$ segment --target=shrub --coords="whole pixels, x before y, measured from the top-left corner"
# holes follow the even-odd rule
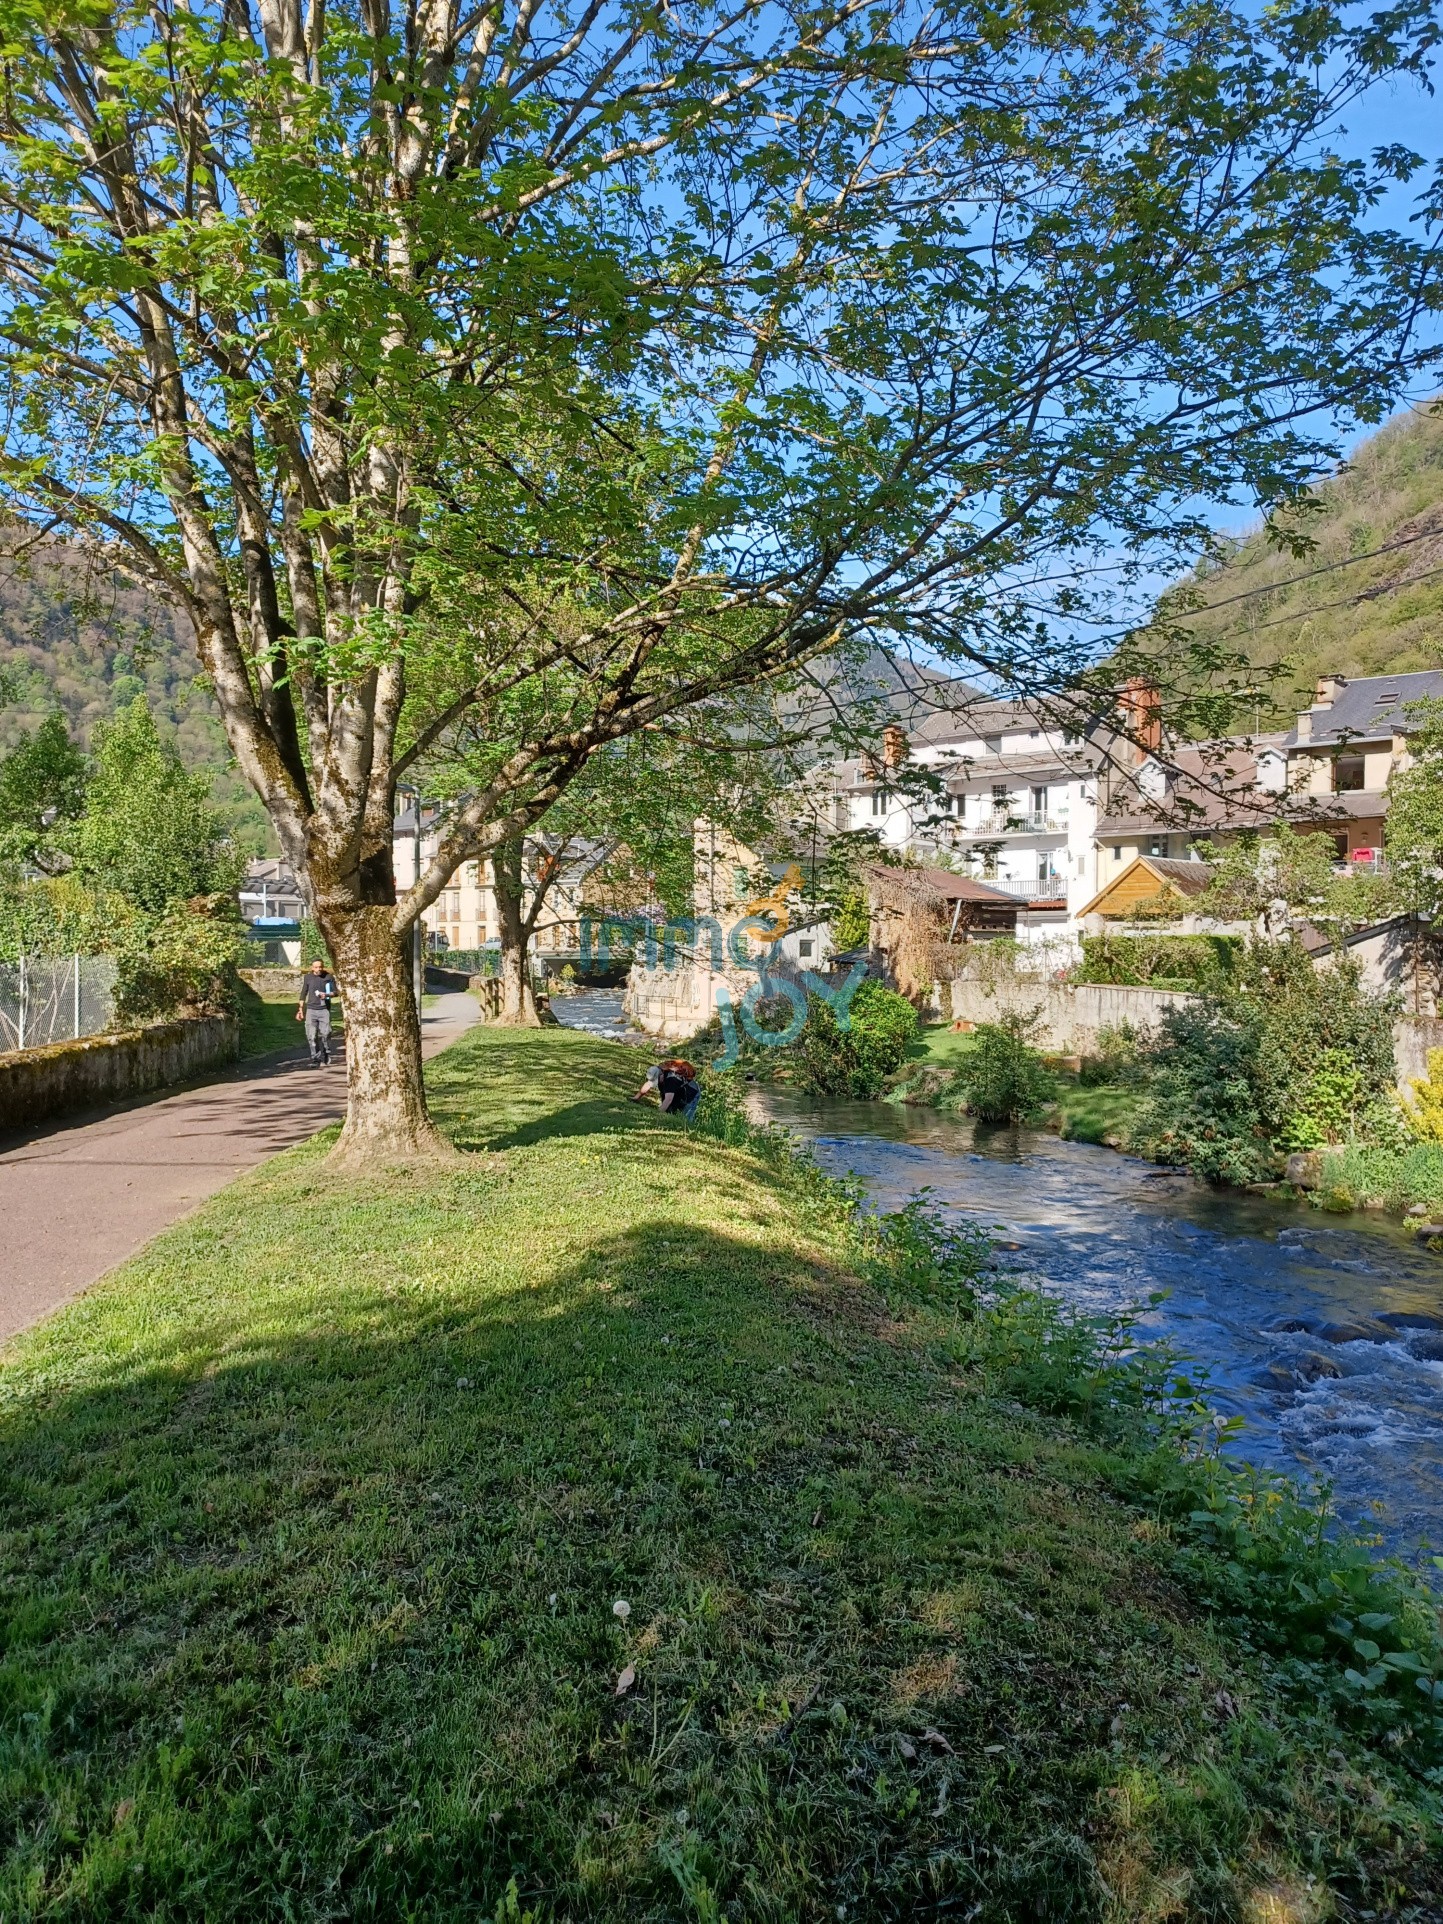
[[[843,1031],[832,1008],[818,997],[809,998],[808,1022],[800,1038],[786,1052],[794,1060],[798,1083],[814,1095],[876,1097],[887,1077],[900,1067],[919,1029],[918,1013],[904,997],[874,979],[861,983],[851,1001],[848,1027]]]
[[[1443,1144],[1443,1049],[1430,1049],[1427,1054],[1427,1078],[1416,1078],[1411,1081],[1412,1102],[1404,1107],[1403,1116],[1409,1135],[1420,1143]]]
[[[1035,1117],[1053,1097],[1055,1084],[1028,1038],[1035,1029],[1037,1016],[1014,1013],[1005,1014],[999,1023],[978,1025],[976,1044],[959,1075],[968,1111],[984,1121],[1015,1123]]]
[[[247,945],[246,931],[233,898],[221,896],[172,905],[138,940],[117,950],[116,1014],[122,1020],[150,1020],[183,1013],[224,1013],[235,1007],[236,969]]]
[[[1168,1011],[1146,1056],[1151,1070],[1151,1098],[1137,1121],[1135,1141],[1158,1159],[1186,1164],[1207,1180],[1243,1183],[1271,1174],[1285,1150],[1350,1141],[1374,1124],[1392,1100],[1392,1005],[1363,991],[1357,965],[1345,956],[1318,970],[1298,943],[1256,944],[1243,954],[1225,990],[1189,1007]]]
[[[1134,1140],[1158,1161],[1186,1165],[1206,1180],[1239,1184],[1257,1180],[1269,1149],[1254,1089],[1259,1022],[1251,1009],[1227,1010],[1215,1004],[1171,1008],[1164,1016],[1151,1051],[1152,1069],[1150,1093],[1135,1127]]]
[[[1233,977],[1243,945],[1239,937],[1207,935],[1164,935],[1126,936],[1103,934],[1082,939],[1083,962],[1075,979],[1083,982],[1128,986],[1174,986],[1196,992],[1221,990]]]
[[[833,943],[838,950],[844,951],[866,947],[870,937],[870,911],[866,897],[860,890],[850,891],[839,898],[832,912],[830,920]]]
[[[1145,1066],[1142,1059],[1140,1039],[1130,1023],[1124,1022],[1115,1026],[1105,1026],[1099,1030],[1096,1050],[1083,1059],[1078,1080],[1083,1087],[1092,1087],[1109,1084],[1127,1085],[1141,1081],[1145,1075]]]

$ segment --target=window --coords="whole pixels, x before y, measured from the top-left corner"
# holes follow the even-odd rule
[[[1167,847],[1166,839],[1161,837],[1152,837],[1148,845],[1148,854],[1153,857],[1165,857]]]
[[[1032,788],[1032,812],[1034,816],[1043,817],[1047,814],[1047,800],[1048,792],[1045,786]]]
[[[805,938],[801,938],[798,944],[798,952],[800,957],[810,957],[813,953],[813,940]]]
[[[880,817],[885,813],[886,799],[884,793],[879,790],[872,793],[871,800],[871,813],[873,817]]]
[[[1112,845],[1112,860],[1115,864],[1121,861],[1123,852],[1121,845]]]
[[[1362,791],[1365,785],[1365,764],[1363,755],[1338,755],[1334,763],[1334,792],[1341,793]]]

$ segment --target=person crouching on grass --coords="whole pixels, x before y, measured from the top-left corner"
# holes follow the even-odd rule
[[[302,977],[296,1021],[304,1021],[312,1066],[328,1066],[330,1062],[330,1041],[332,1025],[330,1010],[331,1001],[339,992],[334,978],[318,958],[311,963],[309,971]]]
[[[688,1061],[681,1058],[667,1058],[650,1068],[632,1100],[640,1102],[653,1093],[657,1096],[661,1111],[666,1114],[677,1115],[688,1121],[694,1118],[701,1096],[697,1069]]]

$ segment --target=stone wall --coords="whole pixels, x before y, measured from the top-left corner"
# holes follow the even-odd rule
[[[648,969],[637,963],[628,975],[623,1005],[626,1016],[641,1030],[660,1039],[675,1040],[692,1036],[709,1022],[716,1006],[716,991],[728,978],[711,970],[688,967]],[[747,977],[733,998],[737,1002],[756,977]]]
[[[1402,1094],[1410,1094],[1413,1080],[1427,1079],[1428,1074],[1427,1054],[1430,1049],[1443,1048],[1443,1017],[1402,1016],[1394,1024],[1394,1051],[1397,1085]]]
[[[263,998],[285,995],[297,998],[300,977],[303,972],[298,964],[293,967],[262,967],[241,969],[239,973],[242,980]]]
[[[1041,1013],[1035,1040],[1042,1049],[1071,1055],[1094,1051],[1101,1030],[1128,1024],[1140,1035],[1154,1028],[1168,1008],[1187,1005],[1193,998],[1185,993],[1116,985],[1059,983],[1040,976],[1032,978],[1022,975],[1004,979],[996,988],[973,977],[962,976],[950,983],[952,1019],[974,1022],[997,1022],[1003,1013]]]
[[[232,1016],[183,1018],[117,1034],[91,1037],[0,1057],[0,1130],[39,1124],[57,1116],[138,1096],[171,1084],[188,1081],[235,1061],[239,1053],[239,1026]]]

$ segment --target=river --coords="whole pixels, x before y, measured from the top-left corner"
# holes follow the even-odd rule
[[[1165,1302],[1139,1316],[1140,1334],[1167,1338],[1208,1374],[1210,1401],[1246,1426],[1233,1448],[1251,1459],[1330,1480],[1339,1513],[1411,1559],[1425,1543],[1443,1548],[1443,1260],[1374,1215],[1328,1215],[1309,1207],[1210,1188],[1127,1156],[1040,1132],[990,1128],[939,1111],[880,1103],[813,1101],[781,1087],[755,1087],[752,1109],[810,1141],[824,1168],[857,1175],[879,1207],[892,1210],[926,1187],[944,1211],[973,1217],[1020,1247],[1005,1259],[1063,1298],[1086,1308],[1124,1310],[1163,1290]],[[554,1002],[561,1021],[600,1036],[646,1042],[626,1027],[619,991],[586,991]]]
[[[892,1210],[926,1187],[943,1210],[979,1220],[1021,1247],[1006,1259],[1053,1292],[1083,1307],[1116,1311],[1166,1290],[1166,1301],[1139,1317],[1143,1336],[1166,1337],[1209,1373],[1211,1402],[1246,1425],[1234,1448],[1249,1458],[1331,1481],[1339,1513],[1411,1558],[1424,1543],[1443,1548],[1443,1259],[1420,1248],[1408,1234],[1368,1215],[1333,1216],[1302,1206],[1213,1189],[1115,1152],[1037,1132],[992,1128],[930,1109],[864,1102],[817,1102],[780,1088],[757,1089],[754,1110],[809,1140],[824,1168],[857,1175],[880,1208]]]

